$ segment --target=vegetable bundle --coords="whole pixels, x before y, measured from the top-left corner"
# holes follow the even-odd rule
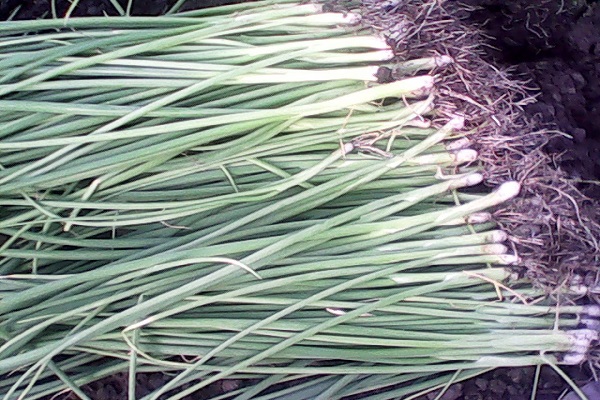
[[[459,190],[482,183],[475,151],[468,149],[463,116],[437,123],[435,70],[453,62],[447,57],[397,61],[385,41],[360,26],[358,15],[322,12],[320,5],[265,1],[154,18],[95,18],[4,23],[0,28],[0,177],[1,235],[5,236],[0,263],[0,373],[2,398],[38,398],[66,390],[88,399],[81,385],[129,369],[130,398],[135,398],[135,374],[160,370],[174,377],[146,399],[181,398],[222,379],[236,379],[241,388],[214,397],[238,399],[389,399],[431,390],[495,367],[580,363],[597,335],[594,326],[596,307],[554,305],[507,268],[519,260],[502,244],[508,236],[495,226],[488,211],[519,194],[519,183],[507,182],[491,193]],[[389,84],[380,82],[386,67],[405,77]],[[512,277],[511,289],[502,282]]]

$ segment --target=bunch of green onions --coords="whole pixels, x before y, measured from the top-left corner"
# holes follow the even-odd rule
[[[360,25],[357,14],[325,13],[318,4],[265,1],[152,18],[129,17],[7,22],[0,29],[0,163],[0,235],[7,239],[0,247],[0,393],[4,399],[35,399],[68,390],[87,400],[82,385],[127,369],[129,373],[129,397],[134,400],[136,373],[162,371],[173,376],[167,384],[144,399],[157,399],[166,393],[176,400],[222,379],[238,379],[242,387],[214,398],[231,399],[390,399],[426,392],[496,367],[580,363],[596,337],[596,307],[554,305],[524,280],[516,280],[508,266],[519,262],[502,243],[508,237],[491,222],[489,210],[519,194],[519,183],[509,181],[491,193],[459,192],[483,181],[460,116],[438,127],[429,122],[436,117],[435,79],[429,72],[453,62],[446,56],[397,62],[387,44]],[[406,77],[393,83],[377,83],[382,66],[401,71]]]

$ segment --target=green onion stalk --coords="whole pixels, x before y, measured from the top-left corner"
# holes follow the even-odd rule
[[[484,177],[460,115],[438,124],[435,71],[453,62],[447,56],[398,62],[386,42],[361,26],[358,14],[323,12],[319,4],[263,1],[153,18],[125,17],[7,22],[0,25],[0,234],[5,239],[0,248],[0,394],[3,399],[37,399],[68,390],[86,400],[85,384],[122,371],[129,371],[129,398],[136,399],[135,378],[138,373],[164,372],[170,379],[143,399],[182,398],[223,379],[234,379],[238,386],[214,399],[391,399],[424,393],[497,367],[582,363],[597,338],[597,307],[557,304],[513,271],[520,261],[504,244],[509,236],[494,224],[491,212],[520,193],[518,182],[507,182],[489,193],[480,185]],[[404,78],[387,84],[380,81],[382,66],[403,72]]]

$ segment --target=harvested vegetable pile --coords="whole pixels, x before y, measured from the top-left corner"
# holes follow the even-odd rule
[[[390,11],[385,4],[367,4],[360,14],[312,4],[265,1],[152,18],[130,17],[9,22],[1,25],[0,130],[0,234],[8,238],[0,248],[0,324],[3,340],[0,349],[0,393],[6,398],[40,398],[65,391],[89,398],[80,386],[128,369],[130,398],[135,398],[135,374],[160,371],[173,378],[144,399],[182,398],[222,379],[234,379],[243,386],[212,398],[259,399],[386,399],[418,395],[501,366],[576,365],[588,359],[598,338],[598,307],[565,303],[541,288],[555,277],[534,270],[505,244],[521,245],[507,211],[489,212],[531,201],[531,187],[511,179],[496,160],[499,139],[482,114],[466,112],[455,99],[477,106],[478,102],[457,92],[451,83],[462,60],[454,54],[412,55],[398,47],[407,38],[394,36],[388,42],[360,24]],[[567,297],[575,279],[556,291]],[[382,18],[379,24],[392,33],[418,31],[391,29]],[[498,184],[491,193],[480,183]],[[507,115],[492,119],[501,127]],[[520,191],[527,194],[508,204]]]

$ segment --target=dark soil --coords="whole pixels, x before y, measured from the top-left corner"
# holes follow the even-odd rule
[[[15,0],[0,0],[0,20],[5,20],[12,15],[12,19],[20,20],[42,18],[48,18],[52,16],[51,4],[51,0],[33,0],[29,1]],[[72,12],[71,16],[115,16],[119,15],[118,11],[109,0],[81,0]],[[173,7],[177,0],[145,0],[143,1],[132,1],[131,15],[159,15],[164,13]],[[239,3],[248,0],[187,0],[180,10],[181,11],[228,4]],[[72,3],[65,0],[55,0],[57,17],[64,16]],[[124,10],[127,8],[128,0],[117,0]]]
[[[501,368],[461,383],[453,385],[439,400],[531,400],[535,375],[535,368],[524,368],[516,369]],[[557,400],[569,390],[562,379],[551,368],[542,368],[540,374],[535,400]],[[573,369],[569,374],[581,388],[589,379],[584,372]],[[433,400],[438,393],[433,392],[421,400]],[[598,400],[593,397],[589,400]]]
[[[465,13],[464,18],[470,22],[480,25],[491,38],[489,55],[497,64],[515,67],[515,73],[532,82],[532,87],[541,89],[537,102],[525,107],[525,112],[540,122],[566,133],[572,137],[557,136],[548,145],[548,152],[565,153],[560,164],[573,179],[585,181],[600,181],[600,4],[582,0],[569,1],[545,0],[534,2],[526,0],[464,0],[471,11]],[[589,196],[600,198],[600,184],[589,182],[580,184],[581,189]]]
[[[490,37],[486,55],[497,66],[512,68],[514,78],[529,81],[531,90],[537,94],[538,101],[524,106],[524,113],[541,126],[566,133],[569,137],[557,133],[548,143],[545,149],[550,155],[558,155],[557,167],[562,168],[586,195],[600,199],[600,163],[600,5],[586,0],[457,0],[463,3],[461,18],[468,25],[483,29]],[[445,400],[472,400],[529,399],[533,390],[534,368],[500,369],[454,386],[441,398]],[[0,0],[0,19],[29,19],[51,16],[50,0]],[[85,390],[96,399],[126,399],[126,379],[122,374],[88,386]],[[537,391],[537,400],[555,400],[570,389],[551,368],[543,368]],[[117,11],[109,0],[81,0],[72,16],[117,15]],[[132,15],[159,15],[172,7],[176,0],[133,1]],[[139,376],[138,383],[138,394],[145,394],[161,385],[165,378],[159,374]],[[243,1],[211,0],[188,0],[183,10]],[[578,368],[571,368],[568,372],[580,386],[591,380],[591,373]],[[56,11],[58,16],[64,15],[70,3],[65,0],[56,0]],[[216,386],[210,391],[223,392],[226,387]],[[124,9],[128,1],[119,0]],[[224,382],[226,386],[237,383]]]
[[[124,400],[128,398],[128,375],[125,373],[120,373],[90,384],[83,387],[83,391],[94,400]],[[172,377],[157,372],[155,373],[138,373],[136,376],[136,398],[141,398],[150,394],[165,385]],[[183,400],[200,400],[213,398],[221,394],[230,392],[239,388],[240,381],[234,380],[222,380],[203,389],[202,393],[197,393],[184,397]],[[77,400],[80,398],[72,392],[61,396],[53,396],[50,400]],[[180,387],[184,390],[188,388],[191,384]],[[160,397],[166,399],[169,393],[167,395]],[[177,393],[170,393],[172,395]]]
[[[515,77],[530,82],[530,88],[536,92],[537,102],[523,106],[525,114],[538,124],[570,135],[554,135],[547,144],[546,151],[551,155],[558,154],[557,167],[563,169],[585,195],[596,199],[600,199],[600,4],[592,1],[569,1],[545,0],[534,2],[527,0],[463,0],[465,12],[463,17],[465,22],[476,26],[489,36],[489,46],[486,52],[491,62],[497,66],[511,68]],[[466,383],[459,399],[514,399],[529,398],[523,391],[530,393],[530,370],[495,371]],[[547,368],[542,375],[538,391],[538,399],[557,399],[564,388],[560,378]],[[573,368],[568,371],[581,387],[586,379],[592,380],[590,372]],[[597,392],[588,394],[591,400],[599,399]],[[493,391],[494,386],[500,391]]]
[[[472,379],[452,385],[438,400],[530,400],[534,383],[536,368],[500,368]],[[86,386],[83,391],[94,400],[126,400],[128,380],[126,374],[121,373]],[[545,367],[541,369],[535,400],[557,400],[571,389],[552,369]],[[159,373],[137,374],[136,395],[140,398],[161,387],[169,378]],[[239,388],[239,382],[234,380],[226,380],[210,386],[201,393],[188,396],[184,400],[198,400],[207,399]],[[572,368],[567,372],[581,388],[591,380],[589,374],[578,368]],[[69,394],[62,397],[54,397],[53,400],[78,400],[74,394]],[[441,393],[433,392],[417,400],[433,400]],[[589,400],[599,400],[595,396]]]

